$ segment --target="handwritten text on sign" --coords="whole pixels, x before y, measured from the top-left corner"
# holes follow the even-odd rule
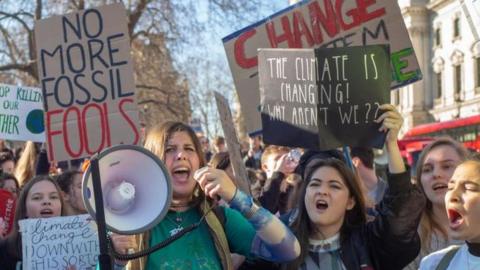
[[[404,22],[397,1],[363,0],[350,1],[338,0],[311,0],[301,2],[291,6],[259,22],[253,24],[224,38],[223,41],[228,60],[245,118],[248,131],[253,132],[261,128],[259,113],[257,109],[259,102],[257,64],[257,48],[332,48],[384,44],[389,44],[391,51],[391,64],[393,68],[391,89],[403,86],[421,79],[422,75]]]
[[[91,9],[62,16],[56,16],[37,22],[35,26],[39,74],[43,93],[46,112],[45,121],[46,125],[49,159],[58,161],[89,156],[109,146],[120,143],[135,144],[139,141],[138,116],[136,105],[132,63],[130,56],[130,49],[125,10],[121,4],[114,4],[96,9]]]
[[[356,145],[360,143],[380,147],[383,142],[383,135],[377,132],[378,124],[372,121],[379,116],[379,105],[388,102],[389,67],[388,58],[388,48],[381,46],[366,46],[345,48],[312,50],[304,49],[270,49],[260,50],[259,57],[260,84],[262,103],[262,119],[264,139],[267,143],[311,148],[316,149],[330,149],[345,145]],[[357,139],[351,139],[353,133]],[[370,142],[364,141],[370,138]]]
[[[76,269],[95,269],[98,258],[99,251],[98,236],[95,222],[91,221],[90,215],[81,215],[79,216],[73,216],[37,219],[26,219],[20,221],[20,229],[22,236],[23,260],[23,269],[39,270],[42,269],[66,269],[67,266],[76,266]]]
[[[0,84],[0,138],[21,141],[25,141],[29,140],[37,142],[45,142],[43,101],[41,90],[37,88]]]

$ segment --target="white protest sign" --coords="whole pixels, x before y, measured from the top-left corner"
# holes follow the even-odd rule
[[[22,264],[24,270],[35,270],[66,269],[67,266],[75,266],[77,270],[84,269],[95,269],[98,260],[99,248],[97,229],[96,224],[89,215],[73,216],[19,220],[22,239],[22,247],[23,257]]]
[[[138,115],[133,74],[133,65],[130,54],[130,41],[127,26],[126,9],[119,3],[60,16],[55,16],[35,22],[35,32],[39,77],[42,88],[45,107],[45,123],[47,147],[49,159],[57,161],[76,159],[90,156],[108,147],[118,144],[138,144],[140,139]]]
[[[393,71],[391,88],[396,88],[420,80],[422,75],[404,22],[397,1],[377,0],[364,1],[310,0],[297,3],[263,20],[253,24],[228,36],[223,39],[224,46],[246,122],[248,132],[252,133],[261,129],[260,113],[258,109],[260,104],[257,49],[262,48],[328,48],[356,46],[389,44],[391,53],[391,63]],[[281,62],[275,64],[281,66]]]
[[[0,138],[21,141],[26,141],[30,140],[36,142],[45,142],[43,102],[41,89],[28,87],[0,84]]]

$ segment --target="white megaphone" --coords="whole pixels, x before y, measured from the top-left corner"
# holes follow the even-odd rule
[[[105,223],[108,230],[121,234],[135,234],[143,232],[152,228],[162,220],[168,211],[172,197],[172,189],[168,171],[157,156],[142,147],[130,145],[117,145],[103,151],[95,157],[98,161],[98,169],[104,207]],[[84,174],[82,185],[83,199],[87,210],[92,217],[96,218],[96,211],[94,195],[94,186],[91,165]]]

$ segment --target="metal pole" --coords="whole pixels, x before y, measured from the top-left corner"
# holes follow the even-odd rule
[[[96,220],[98,228],[99,243],[100,249],[100,253],[98,257],[99,264],[100,266],[100,270],[113,270],[113,263],[112,258],[109,253],[108,246],[107,234],[104,209],[103,198],[98,160],[98,154],[92,157],[90,162],[92,177],[93,189],[95,205]]]

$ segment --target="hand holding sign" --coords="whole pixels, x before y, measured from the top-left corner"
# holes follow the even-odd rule
[[[390,104],[382,104],[379,108],[386,111],[374,121],[378,123],[382,123],[381,128],[380,126],[379,131],[388,132],[386,139],[387,143],[396,143],[398,136],[398,134],[402,126],[403,122],[403,118],[396,108],[396,107]]]

